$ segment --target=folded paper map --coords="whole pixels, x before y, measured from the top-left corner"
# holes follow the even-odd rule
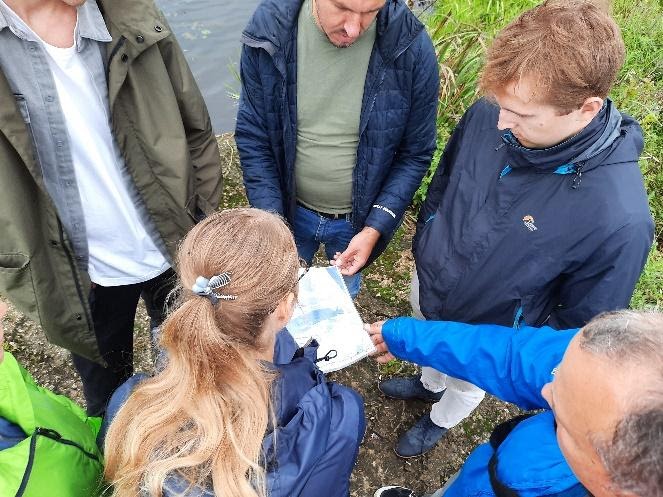
[[[363,323],[352,301],[338,268],[331,266],[310,268],[300,281],[298,299],[293,316],[286,327],[299,345],[303,346],[314,339],[319,343],[317,366],[324,372],[336,371],[354,363],[372,353],[375,349],[368,335],[363,328]]]

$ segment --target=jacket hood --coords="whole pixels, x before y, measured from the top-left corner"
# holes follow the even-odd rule
[[[621,114],[610,99],[606,99],[602,108],[590,123],[578,134],[557,145],[544,149],[531,149],[522,146],[509,130],[502,135],[502,139],[509,148],[508,157],[510,166],[514,168],[533,167],[542,172],[557,172],[564,174],[575,171],[581,166],[583,173],[598,166],[626,162],[637,162],[643,146],[642,134],[639,125],[629,116]]]
[[[305,357],[300,357],[287,364],[277,366],[278,375],[272,386],[272,400],[276,422],[280,426],[286,426],[292,417],[297,413],[301,399],[306,395],[306,393],[317,385],[325,382],[324,376],[311,360]]]
[[[303,4],[303,0],[266,0],[259,5],[244,31],[241,39],[242,43],[256,47],[263,48],[273,56],[284,48],[296,29],[299,12]],[[401,0],[388,0],[379,12],[376,21],[376,44],[382,56],[385,61],[393,60],[402,50],[406,49],[425,27]]]
[[[272,385],[272,398],[275,417],[279,425],[285,426],[297,410],[299,402],[308,390],[325,381],[324,376],[315,365],[317,354],[318,344],[315,339],[304,347],[300,347],[285,327],[276,336],[273,359],[271,363],[265,362],[264,366],[278,373]],[[270,430],[274,428],[270,426]]]

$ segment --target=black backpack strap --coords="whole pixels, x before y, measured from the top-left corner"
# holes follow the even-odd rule
[[[497,452],[494,452],[490,460],[488,465],[489,477],[492,489],[496,496],[497,497],[519,497],[519,494],[514,490],[502,483],[497,476],[497,463],[498,461]]]
[[[518,492],[501,482],[497,475],[498,458],[497,453],[497,449],[519,423],[537,414],[538,413],[527,413],[513,418],[496,426],[490,436],[489,442],[493,448],[494,452],[488,464],[488,469],[491,486],[496,497],[519,497]],[[591,495],[579,482],[577,485],[556,494],[551,494],[545,497],[591,497]]]
[[[519,497],[519,493],[502,483],[497,476],[497,468],[498,462],[497,449],[519,423],[533,416],[536,413],[526,413],[528,414],[519,415],[496,426],[490,436],[489,442],[494,451],[488,465],[489,476],[492,489],[497,497]]]
[[[519,423],[535,415],[537,413],[527,413],[515,417],[497,425],[492,432],[490,436],[489,441],[495,452],[499,446]]]

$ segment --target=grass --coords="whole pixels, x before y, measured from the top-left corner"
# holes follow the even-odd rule
[[[663,310],[663,253],[654,246],[650,253],[648,262],[644,269],[635,292],[631,301],[631,307],[637,309]]]
[[[663,60],[663,5],[652,0],[643,0],[636,2],[621,0],[615,4],[615,14],[620,24],[627,49],[627,59],[612,94],[613,98],[621,110],[630,114],[640,122],[645,136],[645,149],[640,162],[644,177],[654,218],[658,225],[656,233],[659,247],[663,246]]]
[[[613,7],[613,14],[622,31],[627,50],[627,58],[611,94],[618,108],[636,118],[642,126],[645,139],[645,148],[640,161],[652,213],[657,224],[656,235],[658,248],[663,246],[663,0],[615,0]],[[470,105],[478,98],[477,79],[486,47],[493,36],[506,24],[524,10],[538,4],[536,0],[486,0],[442,2],[438,0],[432,14],[424,20],[439,57],[441,83],[438,122],[438,148],[431,167],[415,197],[415,205],[422,202],[444,146],[456,123]],[[630,306],[636,308],[663,308],[663,253],[654,246]]]
[[[391,241],[388,248],[365,272],[364,283],[366,287],[373,295],[392,307],[398,315],[408,315],[410,311],[408,300],[411,276],[412,258],[410,250],[411,246],[411,237],[409,236],[414,230],[415,219],[408,216]]]

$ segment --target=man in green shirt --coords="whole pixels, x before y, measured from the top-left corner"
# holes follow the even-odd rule
[[[248,197],[253,206],[283,214],[292,225],[300,256],[310,263],[322,243],[327,255],[341,269],[353,297],[359,292],[360,270],[386,248],[429,165],[435,145],[435,119],[439,83],[436,55],[423,26],[400,0],[268,0],[259,6],[244,33],[241,71],[242,87],[236,134]]]

